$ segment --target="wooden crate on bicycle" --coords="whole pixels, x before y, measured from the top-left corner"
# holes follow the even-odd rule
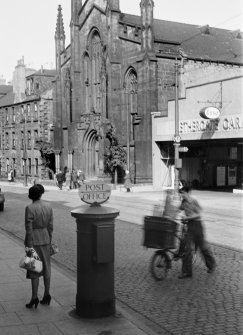
[[[176,247],[175,234],[177,228],[177,224],[176,222],[163,217],[149,216],[145,216],[144,221],[144,236],[143,245],[148,248],[163,249],[173,249]]]

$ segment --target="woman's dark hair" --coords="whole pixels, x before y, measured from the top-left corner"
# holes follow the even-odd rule
[[[185,193],[183,192],[188,193],[191,191],[191,187],[187,186],[183,186],[180,190],[179,188],[179,193]]]
[[[29,198],[34,201],[38,200],[45,191],[44,187],[40,184],[36,184],[32,186],[29,190]]]

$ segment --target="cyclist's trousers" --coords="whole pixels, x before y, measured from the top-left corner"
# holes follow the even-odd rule
[[[182,273],[191,274],[192,274],[192,243],[194,243],[197,250],[199,249],[204,259],[206,265],[208,269],[212,269],[215,264],[215,260],[210,249],[209,248],[204,238],[203,226],[201,220],[193,220],[188,223],[188,230],[185,237],[185,253],[182,262]]]

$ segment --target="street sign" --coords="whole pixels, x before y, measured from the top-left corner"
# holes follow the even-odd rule
[[[102,180],[96,180],[98,181],[93,181],[85,183],[79,187],[79,195],[82,201],[86,203],[96,205],[94,204],[99,204],[103,203],[109,199],[111,192],[111,187]]]
[[[179,147],[179,152],[188,152],[188,147]]]

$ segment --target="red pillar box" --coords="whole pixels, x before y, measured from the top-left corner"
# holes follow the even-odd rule
[[[115,209],[107,207],[103,207],[99,204],[108,200],[111,192],[110,186],[101,181],[97,181],[83,184],[79,190],[80,199],[90,205],[84,205],[77,209],[71,211],[71,215],[76,218],[77,226],[77,283],[76,310],[77,314],[81,316],[95,318],[113,315],[115,311],[114,276],[114,224],[115,218],[119,215],[119,211]]]

